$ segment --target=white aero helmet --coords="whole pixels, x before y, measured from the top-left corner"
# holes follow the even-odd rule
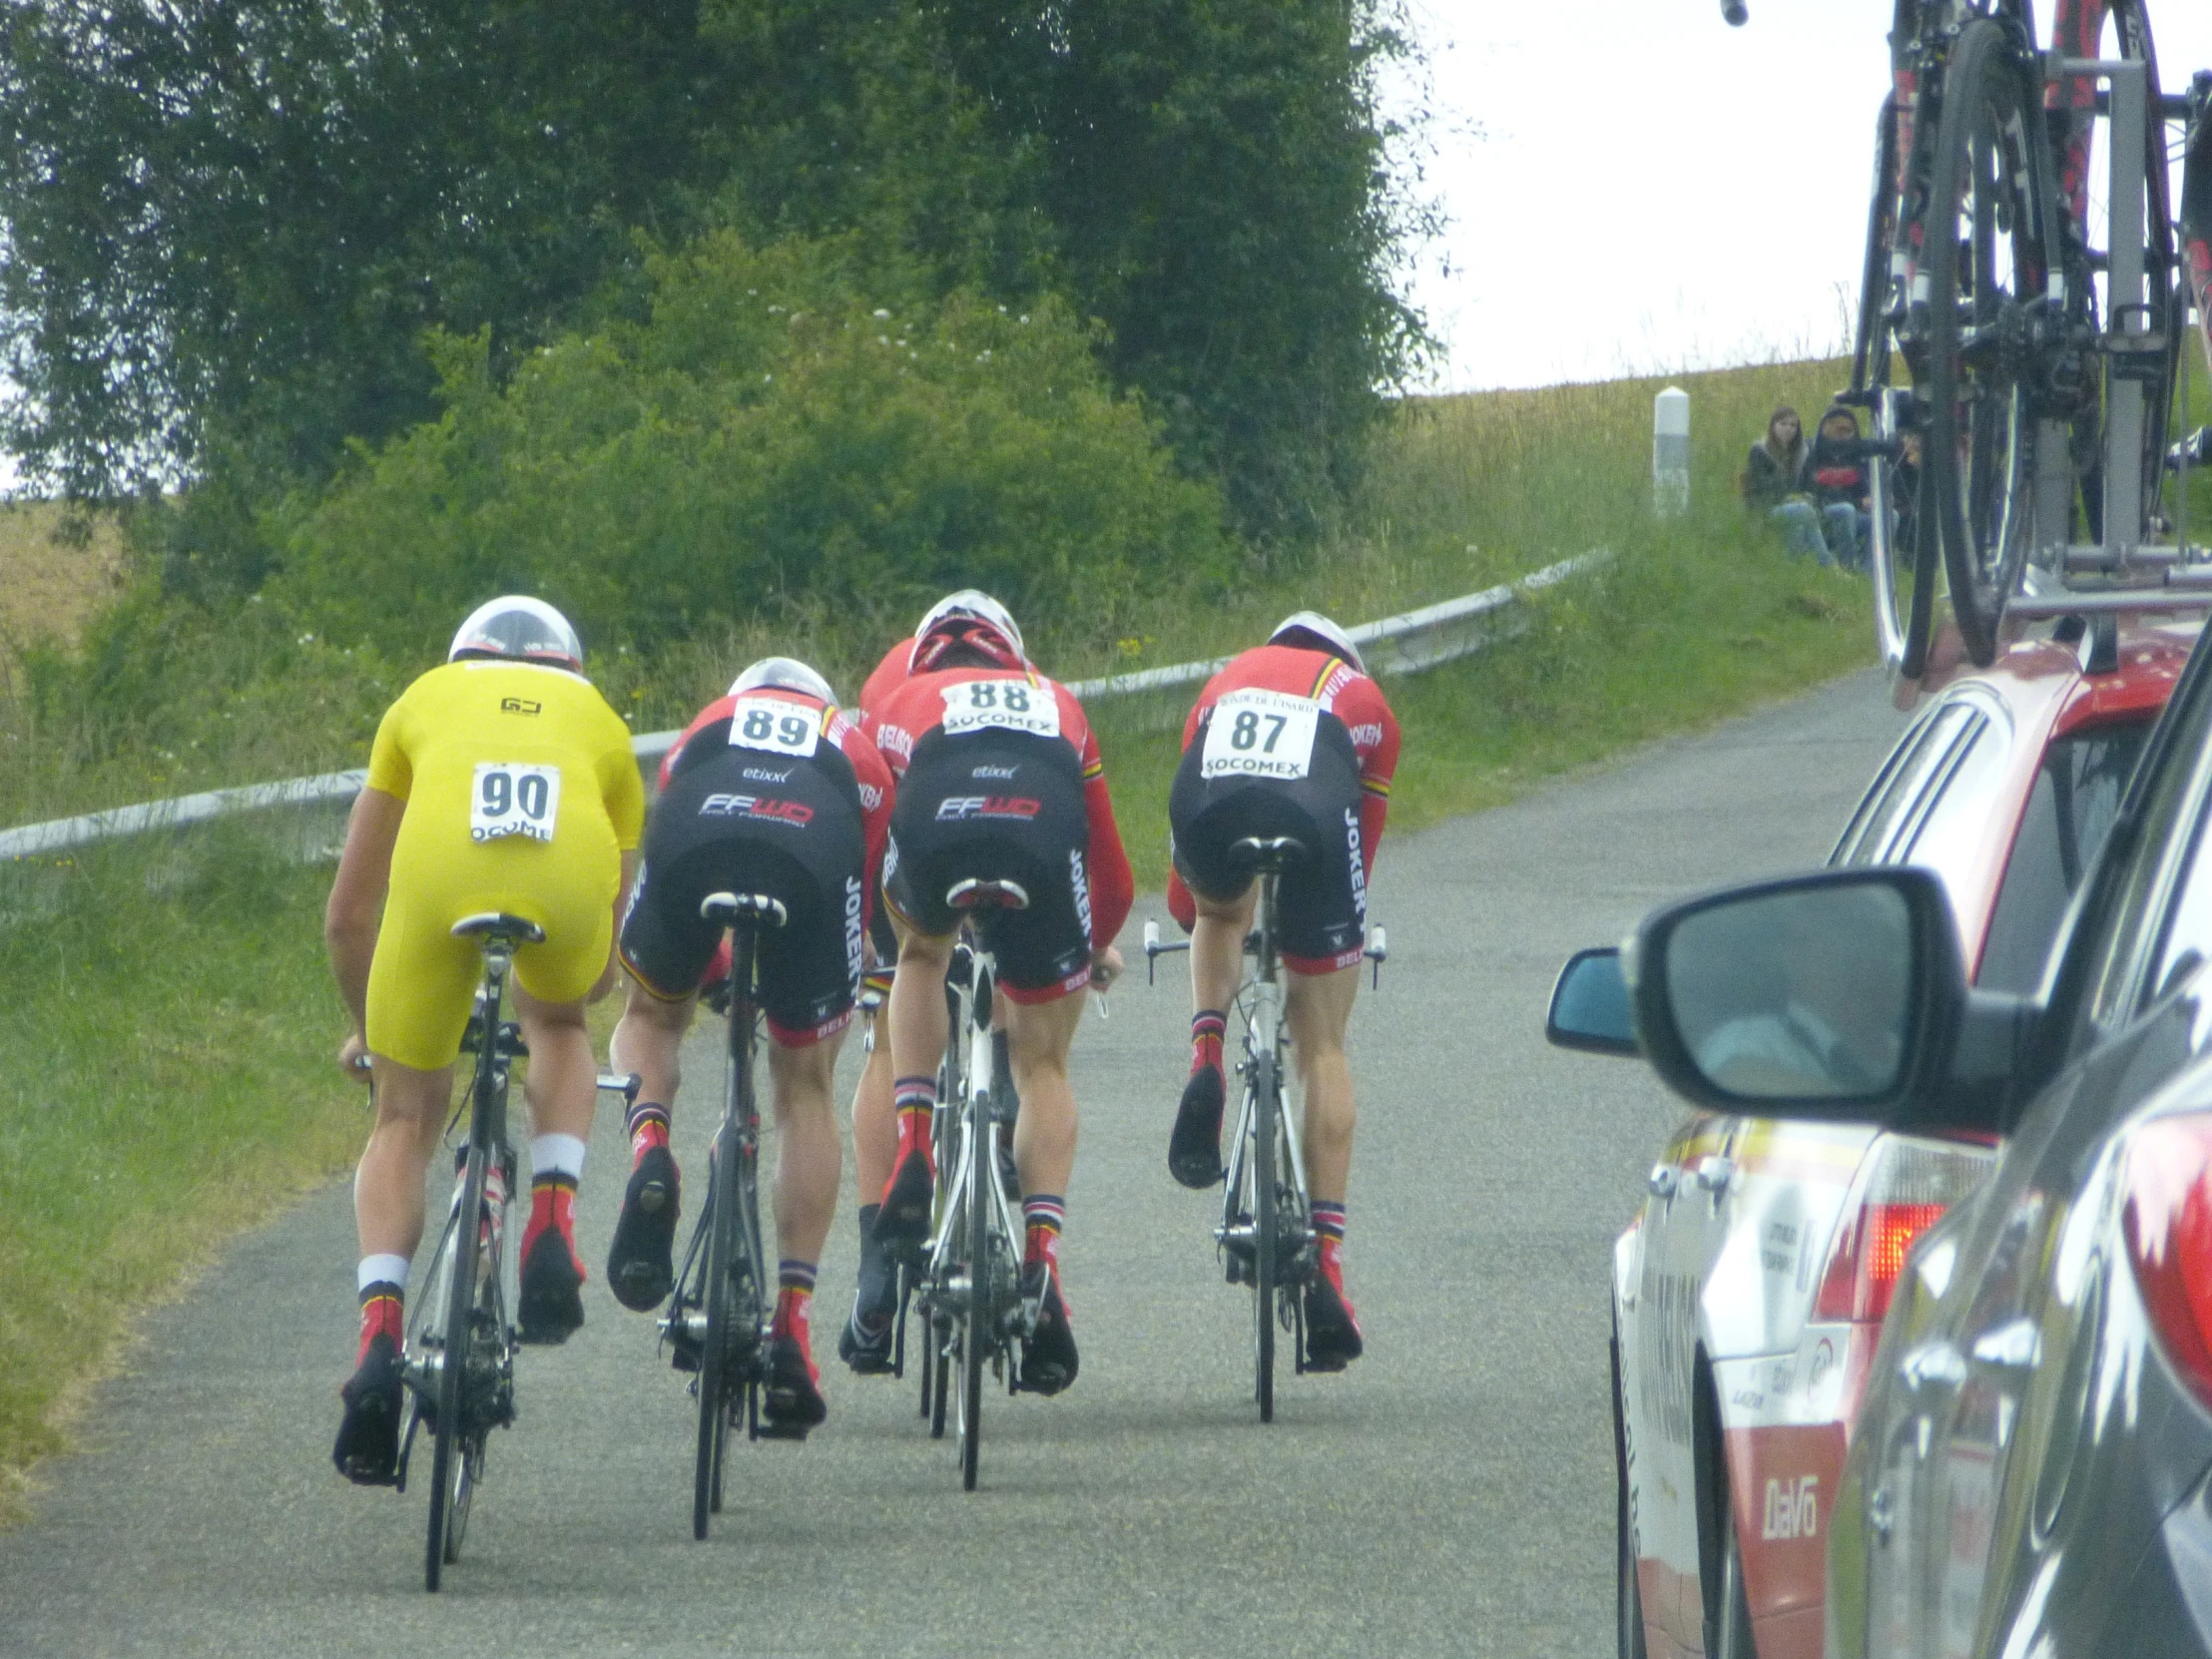
[[[576,630],[558,610],[533,596],[510,595],[490,600],[469,615],[454,635],[448,654],[448,663],[468,658],[486,658],[538,663],[583,674],[584,649]]]
[[[827,705],[835,706],[835,693],[826,678],[805,662],[790,657],[772,656],[757,661],[744,670],[731,685],[728,696],[736,697],[753,690],[768,688],[792,690],[817,698]]]
[[[966,616],[989,623],[1008,639],[1017,653],[1026,661],[1026,649],[1018,627],[1008,610],[992,596],[979,590],[968,588],[949,593],[934,604],[922,618],[913,634],[918,642],[938,623],[950,617]]]
[[[1308,610],[1295,613],[1278,624],[1269,637],[1269,644],[1295,643],[1295,636],[1304,635],[1313,647],[1325,650],[1345,660],[1362,673],[1366,672],[1362,656],[1347,632],[1330,618],[1317,612]]]

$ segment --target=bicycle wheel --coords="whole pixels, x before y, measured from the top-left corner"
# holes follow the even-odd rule
[[[481,1217],[488,1158],[483,1146],[472,1144],[466,1154],[446,1291],[446,1318],[439,1374],[425,1560],[425,1588],[432,1593],[439,1589],[442,1565],[457,1556],[459,1532],[449,1528],[455,1497],[463,1498],[463,1522],[465,1513],[467,1380],[475,1334],[477,1289],[483,1258]]]
[[[2004,608],[2018,583],[2031,539],[2034,420],[2029,388],[2039,350],[2032,333],[2048,295],[2053,206],[2039,100],[2039,75],[2031,52],[2004,23],[1982,18],[1962,31],[1947,68],[1927,223],[1929,401],[1925,500],[1932,500],[1955,622],[1975,665],[1993,662]]]
[[[992,1156],[983,1116],[972,1098],[967,1107],[968,1154],[966,1211],[969,1257],[969,1294],[962,1320],[960,1426],[963,1489],[974,1491],[978,1478],[983,1356],[991,1339],[996,1300],[996,1271],[988,1226]]]
[[[1263,1423],[1273,1421],[1276,1318],[1275,1304],[1280,1278],[1280,1209],[1276,1192],[1279,1097],[1276,1055],[1271,1045],[1253,1056],[1254,1113],[1253,1180],[1255,1351],[1255,1394]]]
[[[707,1204],[709,1209],[706,1279],[701,1293],[706,1328],[695,1382],[698,1409],[693,1525],[695,1540],[707,1539],[711,1514],[720,1508],[720,1481],[728,1418],[729,1351],[732,1321],[730,1268],[735,1240],[734,1209],[724,1189],[724,1173],[732,1168],[732,1130],[727,1121],[718,1133],[712,1156]]]

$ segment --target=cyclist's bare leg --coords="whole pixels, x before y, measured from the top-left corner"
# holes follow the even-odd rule
[[[1243,942],[1251,927],[1257,894],[1257,881],[1236,898],[1221,902],[1193,892],[1197,914],[1191,936],[1190,969],[1195,1012],[1226,1012],[1235,998],[1243,972]]]
[[[597,1064],[585,1019],[585,1002],[551,1003],[535,999],[517,982],[513,987],[518,1016],[530,1058],[525,1084],[532,1136],[564,1134],[588,1141],[597,1100]]]
[[[424,1228],[424,1180],[439,1142],[452,1095],[453,1067],[424,1072],[378,1056],[372,1056],[376,1120],[356,1170],[354,1192],[360,1256],[394,1255],[411,1261]]]
[[[1041,1194],[1065,1195],[1071,1174],[1077,1139],[1076,1106],[1068,1078],[1068,1055],[1086,998],[1078,992],[1041,1003],[1006,1002],[1010,1060],[1022,1105],[1014,1136],[1014,1153],[1024,1195]]]
[[[1362,967],[1358,964],[1324,974],[1287,974],[1286,1018],[1304,1091],[1303,1135],[1311,1198],[1341,1205],[1347,1190],[1357,1112],[1345,1041]]]
[[[653,995],[632,979],[628,986],[625,1010],[611,1039],[610,1064],[615,1073],[634,1073],[642,1080],[636,1099],[671,1111],[681,1082],[681,1045],[696,1013],[697,996],[668,1001]]]
[[[824,1040],[797,1048],[772,1041],[768,1058],[779,1143],[774,1198],[780,1257],[812,1264],[819,1262],[834,1213],[841,1168],[841,1151],[832,1098],[834,1066],[843,1035],[840,1031]]]
[[[877,1021],[874,1047],[868,1052],[855,1091],[851,1108],[856,1190],[864,1202],[872,1203],[890,1177],[896,1152],[897,1136],[892,1084],[894,1077],[886,999],[885,1008],[868,1017]]]
[[[898,923],[900,954],[888,1005],[892,1077],[935,1077],[948,1035],[944,982],[956,935],[928,936]]]

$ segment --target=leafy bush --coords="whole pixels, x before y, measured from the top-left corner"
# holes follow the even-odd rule
[[[651,319],[561,338],[496,387],[482,338],[435,340],[445,412],[371,454],[320,499],[301,502],[284,537],[286,572],[272,593],[294,616],[345,643],[370,642],[395,659],[416,656],[474,602],[505,589],[537,591],[573,614],[594,644],[654,648],[724,620],[878,611],[903,617],[928,595],[968,582],[990,588],[1046,627],[1109,636],[1129,598],[1225,570],[1229,552],[1218,492],[1178,476],[1138,403],[1109,390],[1084,332],[1055,301],[1018,315],[960,292],[939,301],[878,304],[856,290],[835,244],[792,240],[759,252],[721,233],[680,254],[653,257]]]

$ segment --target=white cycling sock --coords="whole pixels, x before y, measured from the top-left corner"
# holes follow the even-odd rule
[[[534,1137],[531,1143],[532,1171],[534,1179],[551,1174],[565,1176],[572,1183],[579,1183],[586,1155],[586,1143],[579,1137],[563,1134],[547,1134]]]
[[[409,1276],[410,1262],[407,1257],[395,1254],[371,1254],[360,1259],[357,1270],[357,1291],[365,1291],[375,1284],[390,1284],[404,1291]]]

